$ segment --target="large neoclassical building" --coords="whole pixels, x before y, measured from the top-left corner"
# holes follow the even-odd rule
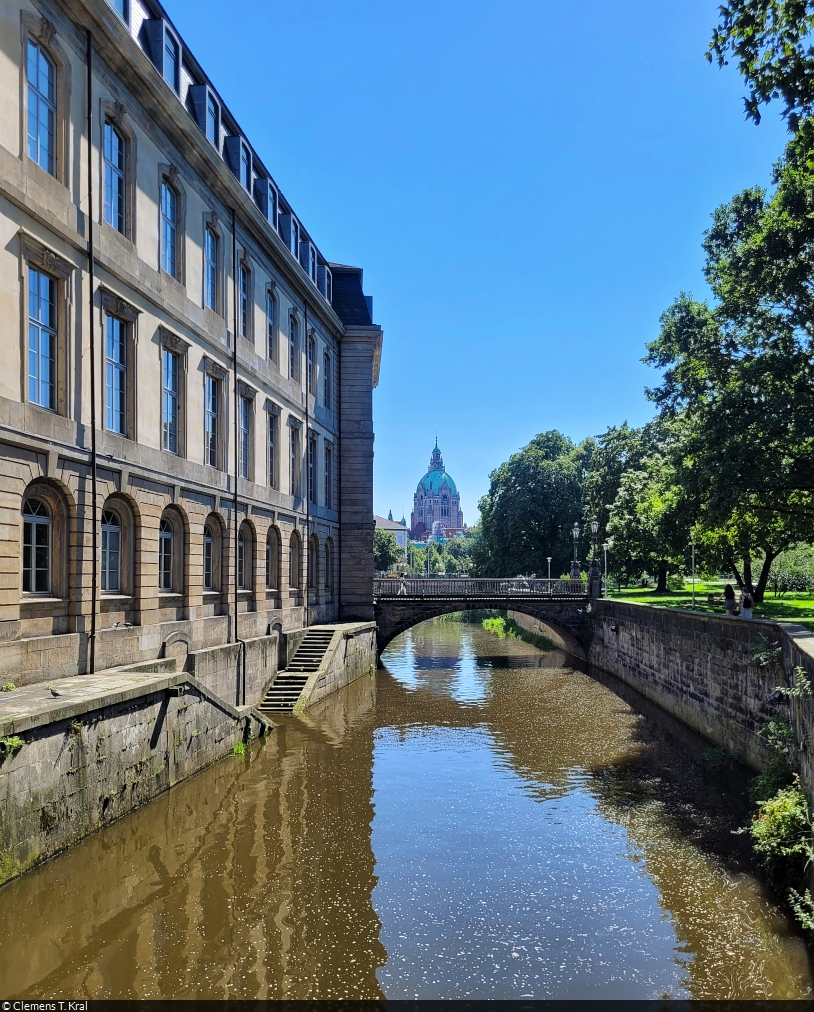
[[[362,270],[330,262],[286,199],[273,175],[160,4],[150,0],[9,0],[0,13],[3,48],[0,129],[0,294],[4,337],[0,346],[0,673],[19,684],[158,656],[173,634],[183,634],[191,650],[336,620],[372,618],[372,391],[377,382],[382,336],[362,287]]]
[[[464,526],[463,514],[460,508],[460,498],[454,480],[446,473],[442,456],[436,439],[435,447],[432,452],[427,472],[419,481],[414,497],[414,506],[411,516],[411,535],[414,540],[425,540],[436,533],[445,536],[447,531],[452,533],[462,530]]]

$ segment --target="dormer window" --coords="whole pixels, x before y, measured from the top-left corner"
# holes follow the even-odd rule
[[[219,110],[217,102],[212,94],[208,92],[207,96],[206,115],[206,136],[214,146],[218,147],[219,117]]]
[[[165,79],[176,92],[179,90],[179,45],[169,32],[165,31],[164,46],[164,58],[163,75]]]
[[[111,5],[113,8],[119,15],[126,24],[129,24],[129,7],[128,0],[110,0]]]
[[[251,155],[247,145],[244,143],[241,144],[240,167],[240,180],[242,184],[247,190],[251,190]]]

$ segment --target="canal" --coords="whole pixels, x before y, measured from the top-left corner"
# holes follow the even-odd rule
[[[390,644],[376,680],[364,678],[252,745],[249,757],[224,760],[0,891],[0,992],[4,998],[189,998],[799,998],[811,995],[812,971],[808,949],[752,871],[745,836],[732,834],[749,816],[744,794],[749,773],[611,677],[580,672],[563,654],[496,637],[471,624],[436,621],[418,626]]]

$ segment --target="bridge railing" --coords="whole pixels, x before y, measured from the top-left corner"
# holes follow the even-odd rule
[[[589,592],[588,582],[578,579],[551,579],[521,578],[499,579],[461,578],[391,578],[374,578],[374,598],[415,597],[494,598],[541,597],[587,597]]]

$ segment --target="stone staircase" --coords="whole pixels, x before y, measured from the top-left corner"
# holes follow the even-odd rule
[[[286,668],[278,673],[258,708],[261,712],[274,713],[291,713],[308,679],[309,675],[317,670],[331,642],[334,632],[333,628],[310,628]]]

